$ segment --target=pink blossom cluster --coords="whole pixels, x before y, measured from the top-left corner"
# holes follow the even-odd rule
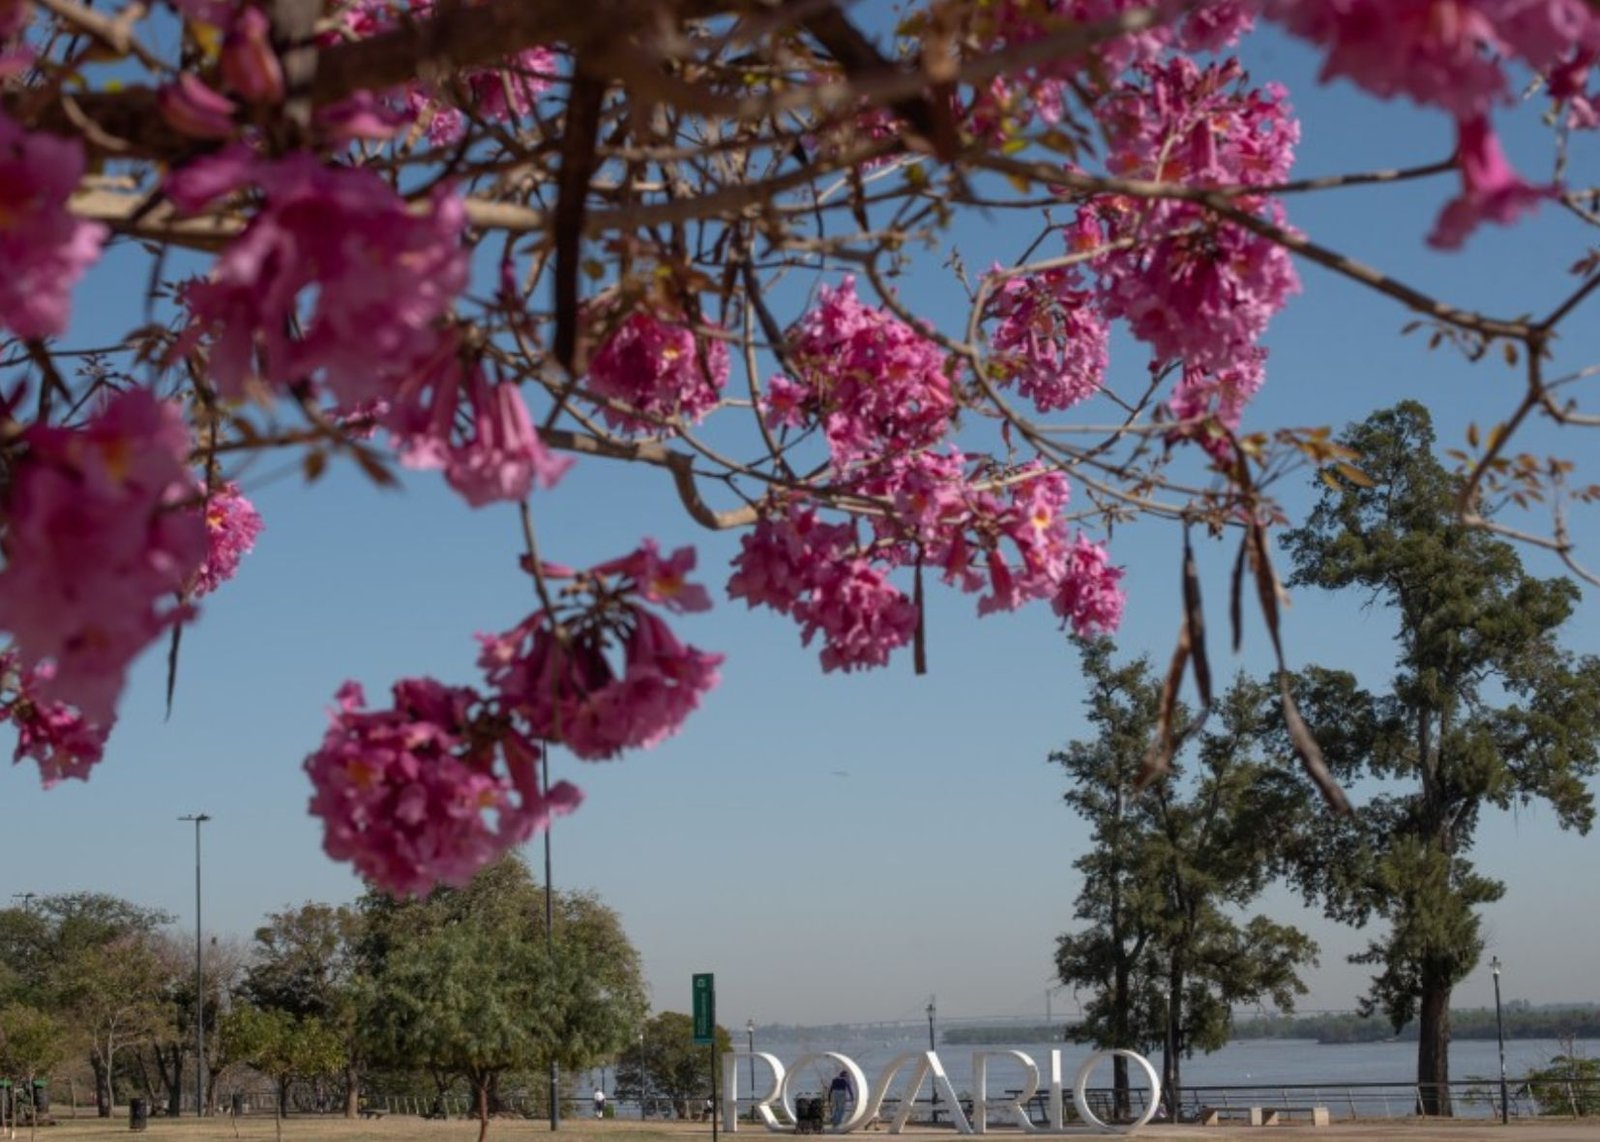
[[[978,614],[1014,610],[1031,601],[1047,600],[1064,617],[1078,623],[1076,598],[1116,598],[1115,615],[1121,615],[1120,571],[1110,568],[1105,552],[1081,536],[1073,538],[1063,515],[1071,494],[1066,475],[1035,463],[1007,470],[985,461],[968,473],[959,454],[944,458],[923,454],[896,465],[889,473],[863,484],[863,491],[893,500],[895,513],[878,524],[879,552],[893,551],[901,564],[916,558],[940,570],[943,581],[968,592],[980,592]],[[915,549],[886,547],[897,538]],[[1091,547],[1101,552],[1097,562],[1084,553]],[[1114,616],[1104,630],[1115,629]],[[1076,581],[1085,575],[1093,582]]]
[[[207,554],[189,586],[189,598],[196,599],[210,593],[223,583],[234,577],[243,558],[251,550],[263,527],[262,519],[254,506],[240,491],[235,483],[227,481],[208,493],[201,492],[207,541]]]
[[[1167,402],[1167,411],[1178,424],[1166,437],[1169,445],[1179,440],[1192,440],[1222,465],[1230,464],[1236,455],[1231,437],[1241,426],[1243,409],[1257,393],[1263,381],[1266,351],[1258,347],[1240,355],[1234,363],[1212,372],[1185,365],[1172,397]]]
[[[443,469],[447,481],[473,508],[501,500],[519,501],[528,496],[536,484],[553,488],[573,462],[548,450],[540,438],[516,383],[504,380],[490,383],[480,358],[464,355],[455,335],[442,336],[431,359],[402,382],[391,401],[384,402],[377,419],[390,431],[403,462],[414,469]]]
[[[3,512],[7,521],[6,566],[0,572],[0,627],[11,634],[22,670],[34,671],[34,691],[40,703],[74,705],[91,724],[109,728],[131,659],[186,612],[173,601],[198,572],[207,554],[206,535],[188,466],[189,434],[180,409],[141,388],[115,395],[79,429],[36,425],[22,433],[25,449],[13,468]]]
[[[890,654],[910,640],[918,620],[915,606],[871,559],[857,552],[856,532],[850,524],[824,524],[810,506],[792,503],[784,513],[765,516],[741,540],[741,551],[733,560],[734,571],[727,588],[731,598],[744,600],[749,607],[766,606],[790,616],[802,626],[802,642],[809,646],[816,634],[822,634],[821,662],[825,671],[849,670],[886,665]]]
[[[1442,107],[1461,120],[1481,116],[1511,95],[1505,64],[1515,60],[1546,74],[1600,48],[1600,16],[1583,0],[1262,0],[1263,13],[1297,35],[1327,49],[1322,78],[1346,77],[1380,97],[1407,96],[1421,104]]]
[[[481,636],[480,664],[503,706],[537,739],[562,743],[578,757],[594,760],[613,757],[625,749],[653,746],[676,732],[704,695],[718,683],[722,657],[682,644],[658,614],[636,601],[643,598],[680,611],[706,609],[710,598],[682,578],[694,563],[693,550],[683,549],[664,562],[650,541],[630,556],[600,565],[579,578],[573,592],[583,601],[554,611],[543,608],[503,634]]]
[[[457,86],[445,89],[434,83],[414,82],[406,84],[400,99],[405,112],[437,147],[453,145],[464,138],[472,119],[509,123],[530,114],[538,97],[552,86],[558,74],[557,57],[548,47],[534,46],[511,55],[501,67],[464,69],[457,77]],[[430,17],[434,9],[433,0],[353,0],[338,14],[343,38],[364,39],[388,31],[407,22]]]
[[[304,763],[314,789],[309,809],[324,822],[324,848],[332,859],[349,860],[369,880],[397,895],[422,895],[439,883],[460,885],[509,848],[524,841],[554,815],[570,812],[582,799],[577,789],[564,781],[552,786],[547,800],[538,786],[539,752],[512,732],[478,694],[466,687],[449,687],[430,679],[406,679],[394,684],[392,708],[368,711],[362,689],[352,682],[342,687],[322,744]],[[496,773],[496,762],[503,759],[505,774]]]
[[[28,131],[0,111],[0,262],[6,270],[0,277],[0,325],[22,338],[43,338],[64,333],[69,319],[72,288],[96,259],[107,236],[106,226],[77,219],[67,205],[86,167],[82,142]]]
[[[469,259],[462,238],[466,214],[459,197],[441,188],[422,210],[415,210],[374,171],[328,166],[309,153],[297,152],[277,160],[259,159],[240,145],[175,170],[166,181],[166,193],[181,210],[197,210],[216,198],[255,185],[264,198],[244,232],[227,247],[205,279],[189,283],[181,294],[191,317],[181,348],[200,340],[210,341],[211,373],[222,395],[235,400],[262,384],[273,390],[315,378],[325,384],[340,404],[351,407],[390,396],[397,383],[438,349],[438,325],[466,284]]]
[[[1132,66],[1152,62],[1168,51],[1211,53],[1235,43],[1252,25],[1259,0],[1209,0],[1199,4],[1184,0],[1005,0],[981,6],[974,36],[986,51],[996,52],[1026,44],[1066,27],[1112,21],[1129,14],[1141,15],[1153,9],[1156,19],[1148,27],[1104,40],[1096,45],[1091,54],[1061,57],[995,78],[975,92],[968,116],[969,126],[979,135],[1004,138],[1040,119],[1050,125],[1061,121],[1074,92],[1098,88]]]
[[[609,326],[588,364],[589,387],[596,393],[628,407],[601,405],[601,414],[611,426],[634,433],[662,432],[662,421],[684,420],[698,424],[718,403],[730,373],[729,351],[721,338],[698,335],[684,323],[658,315],[646,302],[615,321],[602,304],[588,315],[590,320]]]
[[[1462,192],[1445,206],[1428,240],[1439,249],[1458,249],[1481,222],[1509,223],[1555,192],[1555,187],[1534,187],[1517,176],[1506,161],[1488,118],[1492,109],[1513,97],[1508,67],[1517,62],[1544,76],[1551,98],[1569,107],[1568,123],[1584,128],[1600,124],[1589,85],[1591,69],[1600,50],[1600,12],[1584,0],[1262,0],[1264,12],[1293,33],[1327,49],[1321,78],[1345,77],[1380,97],[1406,96],[1423,105],[1439,106],[1456,118]]]
[[[789,337],[788,356],[796,375],[771,380],[763,407],[768,423],[776,428],[821,423],[836,469],[933,446],[948,432],[955,410],[945,356],[936,343],[880,307],[864,305],[857,296],[854,277],[846,275],[838,287],[821,287],[817,303],[807,311]]]
[[[1084,286],[1078,273],[1071,269],[1057,269],[1035,274],[1005,276],[990,297],[985,315],[997,323],[990,337],[992,352],[987,363],[1001,385],[1012,385],[1042,413],[1069,409],[1102,389],[1109,358],[1109,328],[1093,290]]]
[[[19,734],[13,761],[31,757],[38,763],[44,788],[49,788],[64,779],[87,780],[91,769],[101,760],[111,725],[93,725],[67,703],[39,698],[39,685],[53,677],[54,665],[47,662],[32,670],[23,667],[15,651],[0,652],[0,722],[10,722]]]
[[[695,560],[689,548],[664,558],[648,539],[631,554],[580,573],[548,564],[538,570],[545,581],[566,584],[554,609],[542,609],[505,634],[479,637],[487,692],[416,678],[396,683],[392,708],[367,711],[361,687],[346,682],[321,747],[304,762],[314,788],[310,811],[324,821],[326,852],[335,859],[350,860],[368,878],[392,893],[423,893],[439,882],[457,884],[582,800],[578,788],[562,781],[541,792],[539,767],[548,763],[544,743],[561,743],[582,759],[608,758],[625,748],[651,746],[673,733],[716,681],[721,657],[684,646],[646,602],[679,613],[708,608],[706,591],[687,581]]]
[[[1133,249],[1109,251],[1095,261],[1108,314],[1125,319],[1133,335],[1150,345],[1158,361],[1177,361],[1207,371],[1225,368],[1249,353],[1273,316],[1300,287],[1290,255],[1278,243],[1218,219],[1200,206],[1176,200],[1100,200],[1088,207],[1073,241],[1090,246],[1138,238]],[[1123,176],[1191,184],[1267,185],[1282,180],[1291,163],[1299,132],[1280,88],[1246,89],[1237,61],[1226,61],[1203,68],[1181,56],[1161,65],[1140,68],[1137,82],[1126,83],[1108,97],[1102,118],[1108,138],[1110,170]],[[1241,196],[1237,205],[1281,224],[1284,211],[1276,199]]]
[[[1120,585],[1122,570],[1111,565],[1106,547],[1079,533],[1074,539],[1067,557],[1067,565],[1060,577],[1060,588],[1051,601],[1053,612],[1071,625],[1078,636],[1089,637],[1113,633],[1119,627],[1124,608],[1125,595]]]

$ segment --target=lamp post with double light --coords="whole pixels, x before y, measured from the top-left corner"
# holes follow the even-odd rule
[[[204,1017],[203,954],[201,907],[202,902],[201,885],[201,825],[211,819],[206,813],[200,813],[181,816],[180,821],[193,822],[195,827],[195,888],[196,910],[195,965],[196,1007],[195,1011],[196,1031],[196,1117],[203,1117],[205,1105],[205,1086],[204,1082],[205,1064],[203,1023]]]

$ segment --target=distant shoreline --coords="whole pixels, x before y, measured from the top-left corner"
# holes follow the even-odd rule
[[[1297,1016],[1283,1015],[1235,1019],[1231,1036],[1232,1040],[1287,1039],[1314,1041],[1320,1044],[1405,1041],[1414,1043],[1418,1038],[1418,1025],[1414,1022],[1396,1031],[1384,1017],[1346,1013]],[[1600,1007],[1590,1005],[1558,1008],[1520,1008],[1504,1012],[1504,1039],[1509,1040],[1600,1039]],[[948,1028],[939,1039],[948,1045],[993,1045],[1024,1040],[1036,1042],[1070,1041],[1070,1023],[1035,1025],[976,1025]],[[1451,1012],[1451,1037],[1455,1040],[1496,1040],[1501,1033],[1492,1009],[1466,1009]]]

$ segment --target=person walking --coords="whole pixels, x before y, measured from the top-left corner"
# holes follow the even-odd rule
[[[594,1090],[593,1099],[594,1115],[596,1119],[603,1119],[607,1096],[602,1088],[598,1087]]]

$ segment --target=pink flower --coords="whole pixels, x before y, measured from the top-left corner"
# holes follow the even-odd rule
[[[10,721],[19,733],[13,761],[19,762],[25,757],[31,757],[38,763],[43,786],[48,789],[63,779],[86,780],[92,768],[101,760],[110,727],[91,724],[68,704],[41,700],[37,695],[39,683],[50,679],[54,673],[53,664],[46,663],[33,671],[24,670],[13,651],[0,653],[0,676],[12,691],[10,698],[0,702],[0,721]]]
[[[390,396],[398,382],[432,353],[439,339],[435,326],[466,284],[467,256],[461,237],[466,219],[461,201],[452,194],[437,191],[426,210],[414,212],[390,186],[370,170],[328,167],[309,154],[296,153],[276,161],[249,162],[229,151],[206,167],[223,177],[179,181],[180,192],[219,193],[228,174],[256,181],[264,193],[264,205],[239,237],[221,255],[207,279],[190,283],[182,293],[192,318],[185,340],[211,339],[211,371],[224,397],[242,398],[254,377],[276,387],[318,377],[344,407]],[[175,201],[193,201],[201,195],[190,193]]]
[[[869,559],[857,553],[854,533],[848,526],[822,524],[811,508],[790,506],[785,515],[765,517],[743,538],[727,588],[730,598],[744,599],[749,607],[766,606],[794,617],[801,626],[802,642],[807,646],[819,632],[824,637],[820,659],[825,670],[850,670],[887,664],[890,653],[909,642],[917,624],[917,609]]]
[[[1179,202],[1142,203],[1101,198],[1082,214],[1073,240],[1095,245],[1129,239],[1136,243],[1132,249],[1109,250],[1094,260],[1106,313],[1126,319],[1133,335],[1150,345],[1157,361],[1181,361],[1208,372],[1228,367],[1252,349],[1271,319],[1300,287],[1291,257],[1278,243],[1218,219],[1196,206]],[[1103,119],[1110,149],[1108,167],[1122,176],[1197,184],[1271,184],[1288,174],[1299,130],[1279,88],[1248,89],[1237,61],[1225,61],[1203,69],[1185,58],[1146,68],[1108,97]],[[1266,197],[1240,197],[1234,201],[1277,225],[1285,223],[1282,205]]]
[[[711,609],[710,597],[703,586],[688,582],[687,575],[696,565],[696,553],[693,547],[680,547],[666,560],[661,559],[658,547],[654,540],[645,538],[639,549],[619,559],[602,564],[593,569],[594,574],[624,576],[625,589],[637,593],[640,598],[679,613],[697,612]]]
[[[78,220],[67,207],[86,166],[81,142],[26,131],[0,111],[0,262],[6,269],[0,276],[0,324],[24,338],[39,338],[63,334],[68,324],[71,292],[80,277],[97,258],[108,231],[103,225]]]
[[[34,57],[33,49],[23,40],[21,35],[31,17],[32,7],[30,0],[0,0],[0,79],[7,79],[22,74],[31,64]]]
[[[235,103],[209,87],[191,72],[180,72],[176,81],[163,86],[158,95],[158,105],[163,117],[174,130],[194,138],[211,140],[229,138],[235,133],[234,116],[238,109]]]
[[[682,645],[660,617],[634,601],[635,596],[662,601],[680,610],[699,609],[705,592],[683,580],[694,561],[692,550],[683,549],[662,562],[652,541],[646,540],[638,551],[581,572],[566,572],[575,582],[562,590],[557,612],[537,611],[504,635],[482,636],[479,663],[499,700],[529,738],[563,743],[580,758],[610,758],[625,749],[651,746],[675,732],[717,681],[721,657]]]
[[[475,118],[504,122],[529,115],[539,95],[549,89],[561,71],[552,49],[537,45],[512,55],[500,67],[469,69],[459,74],[465,82],[465,110]],[[429,142],[437,146],[455,145],[465,133],[469,116],[454,102],[461,97],[455,85],[444,91],[426,83],[412,82],[397,94],[409,117],[425,127]],[[398,24],[430,16],[434,6],[432,0],[353,0],[340,8],[341,33],[330,33],[327,42],[337,42],[341,38],[366,39],[395,28]]]
[[[368,711],[360,687],[346,682],[322,744],[304,763],[315,789],[309,809],[324,822],[324,848],[332,859],[351,861],[364,876],[385,890],[398,895],[421,895],[440,883],[460,885],[508,849],[524,841],[554,815],[572,811],[582,798],[577,789],[562,781],[545,800],[536,781],[537,754],[528,744],[484,716],[481,697],[467,688],[449,688],[431,679],[405,679],[393,686],[393,709]],[[504,776],[494,773],[497,751],[504,751],[507,772]]]
[[[970,125],[975,132],[995,139],[1017,134],[1036,118],[1052,124],[1060,121],[1083,91],[1095,92],[1130,67],[1149,63],[1168,51],[1212,54],[1232,44],[1251,27],[1258,0],[1095,0],[999,0],[984,6],[977,28],[983,50],[995,52],[1031,42],[1067,25],[1100,23],[1132,11],[1155,9],[1159,19],[1147,29],[1109,39],[1084,52],[1064,55],[1000,76],[976,92],[969,114]]]
[[[226,482],[207,495],[202,492],[208,548],[206,558],[193,579],[189,592],[190,598],[198,598],[209,593],[234,576],[244,556],[251,550],[263,526],[261,518],[253,505],[232,482]]]
[[[270,42],[270,21],[261,9],[248,4],[239,10],[224,39],[219,62],[222,75],[228,86],[248,102],[255,105],[276,104],[284,100],[285,83],[281,64]]]
[[[499,698],[536,739],[562,743],[577,756],[591,760],[611,758],[625,749],[652,746],[676,732],[704,695],[719,682],[717,668],[723,657],[682,645],[658,617],[642,607],[622,603],[558,627],[550,615],[541,610],[501,636],[479,636],[482,647],[479,662]],[[614,661],[607,648],[614,642],[620,646],[620,661]]]
[[[945,355],[938,345],[882,309],[863,305],[857,298],[853,276],[847,275],[837,288],[821,287],[817,303],[791,331],[789,353],[798,375],[784,383],[805,390],[798,409],[804,417],[821,422],[837,470],[884,456],[930,447],[943,438],[955,413]],[[788,392],[774,382],[769,391]]]
[[[1003,384],[1012,384],[1042,412],[1068,409],[1091,396],[1102,388],[1109,357],[1109,329],[1091,292],[1078,287],[1077,274],[1058,269],[1040,275],[1006,277],[990,297],[987,315],[1000,320],[991,338],[994,353],[990,360]]]
[[[1263,382],[1266,350],[1258,347],[1240,355],[1234,365],[1212,372],[1185,365],[1173,395],[1167,404],[1167,410],[1179,423],[1165,438],[1169,445],[1179,440],[1193,440],[1222,465],[1230,464],[1236,456],[1229,434],[1241,426],[1243,409],[1255,395]]]
[[[519,501],[531,493],[535,484],[553,488],[574,461],[547,450],[531,421],[517,384],[510,382],[488,383],[480,359],[464,363],[455,336],[443,336],[430,360],[402,383],[383,419],[394,438],[404,463],[413,468],[443,468],[448,482],[473,508],[501,500]]]
[[[589,386],[601,396],[608,397],[638,411],[643,417],[604,404],[599,411],[609,424],[633,433],[662,432],[662,421],[685,420],[696,424],[717,405],[730,373],[727,347],[719,338],[699,337],[685,325],[665,320],[641,307],[626,315],[608,332],[588,364]],[[593,317],[604,319],[604,310]]]
[[[75,705],[89,722],[109,728],[131,659],[186,612],[170,602],[198,571],[206,551],[205,527],[194,507],[193,482],[186,465],[190,438],[179,409],[138,388],[114,397],[81,428],[34,426],[23,433],[27,449],[13,468],[5,510],[8,525],[6,567],[0,571],[0,627],[11,632],[22,668],[35,670],[46,661],[55,664],[52,676],[37,675],[40,700]]]
[[[1071,624],[1076,634],[1081,637],[1113,633],[1119,625],[1126,599],[1120,585],[1122,569],[1111,566],[1106,549],[1080,534],[1072,546],[1068,566],[1052,603],[1055,613]]]
[[[1462,178],[1462,193],[1445,205],[1427,239],[1429,245],[1446,250],[1458,249],[1484,220],[1508,225],[1556,193],[1555,187],[1535,187],[1522,180],[1510,166],[1487,119],[1478,117],[1457,122],[1459,145],[1456,159]]]
[[[1322,79],[1344,76],[1380,97],[1407,96],[1421,104],[1440,106],[1462,120],[1480,117],[1509,96],[1505,62],[1518,58],[1541,73],[1550,69],[1573,47],[1600,47],[1600,21],[1583,0],[1264,0],[1264,12],[1297,35],[1328,48]]]

